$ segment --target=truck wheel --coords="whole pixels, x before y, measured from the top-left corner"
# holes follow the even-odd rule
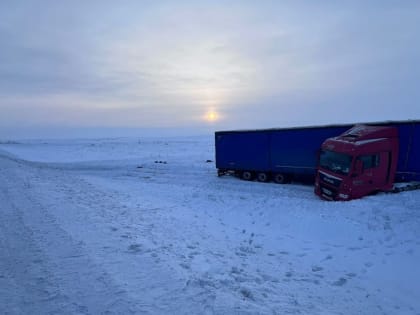
[[[257,175],[257,180],[260,182],[267,182],[269,178],[267,173],[263,172],[259,172]]]
[[[284,184],[288,182],[288,177],[286,175],[281,173],[278,173],[274,175],[273,179],[275,183],[280,184]]]
[[[243,171],[241,177],[242,179],[247,180],[248,180],[248,181],[253,179],[253,175],[252,172],[248,171]]]

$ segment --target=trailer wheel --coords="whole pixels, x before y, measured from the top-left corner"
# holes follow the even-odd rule
[[[247,180],[249,181],[253,179],[253,173],[250,171],[243,171],[241,175],[241,177],[243,180]]]
[[[269,177],[267,173],[263,172],[259,172],[257,175],[257,180],[260,182],[267,182],[269,179]]]
[[[278,173],[274,175],[273,179],[275,183],[280,184],[284,184],[288,182],[288,176],[286,174],[280,173]]]

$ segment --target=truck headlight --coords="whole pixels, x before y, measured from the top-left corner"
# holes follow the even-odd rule
[[[349,196],[350,195],[341,193],[338,195],[340,197],[338,198],[347,199],[349,198]]]

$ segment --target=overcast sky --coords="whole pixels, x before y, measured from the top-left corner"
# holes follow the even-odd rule
[[[87,135],[115,135],[153,128],[160,131],[200,133],[223,129],[261,128],[387,120],[420,119],[420,1],[197,1],[78,1],[6,0],[0,3],[0,138]]]

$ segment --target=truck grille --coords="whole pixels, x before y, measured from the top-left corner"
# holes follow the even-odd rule
[[[337,195],[337,190],[335,189],[321,184],[320,186],[321,196],[325,199],[331,200],[335,200]]]

